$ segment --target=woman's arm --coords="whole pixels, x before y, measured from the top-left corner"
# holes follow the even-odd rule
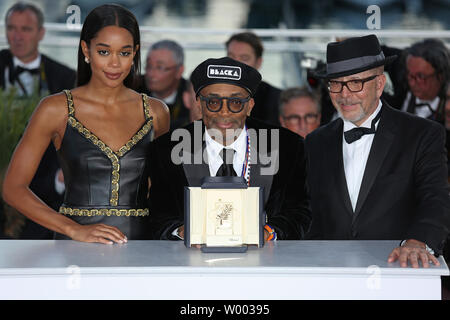
[[[169,131],[170,127],[170,115],[169,110],[166,104],[161,101],[157,99],[149,98],[150,111],[153,117],[153,124],[155,132],[155,138],[160,136]]]
[[[96,225],[90,226],[82,226],[64,215],[58,213],[49,207],[42,201],[29,189],[29,185],[38,167],[42,157],[50,142],[54,143],[55,147],[59,149],[67,122],[67,106],[64,94],[57,94],[45,98],[41,101],[32,116],[22,138],[16,148],[9,165],[3,185],[3,199],[10,205],[35,222],[51,230],[68,236],[78,241],[111,243],[110,239],[119,243],[126,237],[116,228]]]

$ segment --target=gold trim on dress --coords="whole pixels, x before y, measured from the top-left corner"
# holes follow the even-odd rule
[[[75,112],[72,94],[70,90],[63,90],[67,97],[69,113],[68,123],[100,149],[110,160],[112,164],[110,205],[114,206],[118,206],[119,191],[120,169],[119,157],[123,156],[147,134],[152,129],[153,123],[153,118],[150,114],[150,107],[148,101],[148,96],[142,93],[146,122],[138,132],[123,146],[116,152],[109,147],[100,139],[86,128],[75,117]]]
[[[113,209],[115,208],[109,209],[105,208],[101,209],[84,209],[64,207],[62,205],[59,209],[59,213],[66,215],[73,216],[128,216],[126,217],[133,216],[149,216],[149,211],[147,208],[143,209]]]

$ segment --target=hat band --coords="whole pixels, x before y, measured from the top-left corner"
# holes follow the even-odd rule
[[[327,73],[332,74],[339,73],[351,70],[355,70],[367,66],[369,66],[375,63],[380,62],[386,60],[384,55],[382,51],[380,54],[372,56],[364,56],[350,59],[331,63],[327,63]]]

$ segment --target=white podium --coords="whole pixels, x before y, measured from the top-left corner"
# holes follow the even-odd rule
[[[449,275],[449,270],[443,258],[439,258],[441,265],[425,269],[401,268],[398,263],[387,264],[387,257],[399,241],[279,241],[267,244],[262,249],[250,248],[246,253],[206,254],[195,248],[187,249],[181,241],[131,241],[122,245],[110,245],[83,243],[66,240],[0,240],[0,299],[138,299],[201,300],[230,299],[234,300],[349,299],[441,299],[441,275]],[[269,287],[273,288],[270,295],[266,294]]]

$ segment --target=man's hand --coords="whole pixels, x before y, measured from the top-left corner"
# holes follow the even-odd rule
[[[264,229],[264,243],[266,243],[268,238],[269,238],[270,235],[268,231]]]
[[[413,268],[419,268],[419,260],[421,261],[424,268],[428,268],[430,262],[437,266],[441,265],[434,255],[430,254],[426,249],[425,243],[412,239],[410,239],[405,242],[403,246],[398,247],[393,250],[388,257],[388,263],[394,262],[398,260],[401,267],[408,267],[408,261],[410,262]]]
[[[184,225],[180,226],[178,229],[178,233],[177,231],[178,236],[182,239],[184,239]]]

